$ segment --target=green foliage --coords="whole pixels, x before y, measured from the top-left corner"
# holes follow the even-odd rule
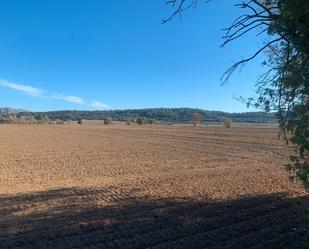
[[[281,129],[286,141],[297,145],[295,155],[291,156],[291,163],[286,166],[291,175],[291,179],[297,177],[303,181],[305,187],[309,188],[309,89],[309,0],[279,0],[275,1],[277,8],[276,17],[269,27],[268,32],[271,35],[278,36],[283,38],[281,42],[269,48],[268,53],[268,60],[266,63],[272,70],[271,78],[267,78],[260,83],[259,93],[260,96],[258,104],[263,105],[269,110],[272,109],[278,111],[279,120]],[[286,133],[290,133],[293,136],[289,139]]]
[[[12,114],[8,114],[0,115],[0,124],[48,124],[49,120],[48,117],[41,115],[33,115],[33,114],[29,112],[26,114],[22,115]]]
[[[112,125],[113,123],[113,121],[111,117],[108,117],[104,119],[104,124],[107,125]]]
[[[186,108],[152,108],[150,109],[134,109],[130,110],[96,111],[55,111],[51,112],[33,113],[36,114],[43,115],[43,116],[47,115],[50,120],[62,119],[63,120],[76,120],[79,118],[86,120],[103,120],[108,117],[110,117],[115,121],[121,121],[125,122],[130,119],[132,123],[140,117],[157,121],[162,122],[185,123],[192,123],[192,115],[197,112],[200,116],[201,121],[216,122],[223,121],[226,116],[232,119],[236,122],[247,122],[251,123],[272,122],[277,122],[277,118],[275,113],[256,112],[236,113],[227,113],[219,111],[211,111],[198,109]]]
[[[137,117],[136,123],[139,125],[144,125],[146,122],[145,118],[143,118],[139,117],[138,119]]]
[[[154,123],[152,119],[148,118],[141,117],[137,118],[136,123],[140,125],[145,125],[147,124],[152,125]]]

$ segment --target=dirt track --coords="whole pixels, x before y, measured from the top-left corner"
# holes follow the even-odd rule
[[[268,128],[238,127],[227,129],[220,127],[206,127],[200,128],[161,126],[143,127],[107,126],[86,124],[86,125],[40,126],[4,125],[0,126],[0,248],[218,248],[304,248],[309,242],[307,223],[308,215],[308,197],[299,183],[291,184],[282,166],[287,160],[290,152],[283,142],[278,140],[276,130]]]

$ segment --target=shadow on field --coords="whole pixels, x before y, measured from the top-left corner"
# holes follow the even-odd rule
[[[0,248],[27,248],[32,249],[47,248],[191,248],[305,248],[309,245],[308,222],[308,197],[289,199],[283,194],[253,197],[224,202],[196,201],[189,199],[157,199],[130,197],[123,197],[113,201],[112,189],[86,189],[70,188],[13,196],[0,196]]]

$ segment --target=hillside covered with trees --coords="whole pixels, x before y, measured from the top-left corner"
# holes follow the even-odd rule
[[[199,109],[185,108],[152,108],[150,109],[140,109],[118,110],[94,111],[62,111],[40,112],[30,113],[35,117],[48,117],[49,120],[63,120],[65,121],[82,119],[91,120],[103,120],[109,117],[116,121],[120,121],[135,120],[141,117],[142,118],[151,119],[157,122],[163,122],[182,123],[191,122],[194,113],[198,113],[202,122],[218,122],[222,121],[226,118],[231,118],[235,122],[261,123],[268,122],[278,122],[275,113],[252,112],[238,113],[229,113],[218,111],[211,111]],[[19,113],[19,115],[23,115],[23,113]]]

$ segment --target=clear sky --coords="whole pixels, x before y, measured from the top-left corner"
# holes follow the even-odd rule
[[[261,58],[247,65],[240,74],[236,71],[228,85],[221,86],[220,76],[234,60],[251,55],[262,43],[253,34],[220,49],[223,33],[221,29],[227,26],[242,12],[233,6],[234,1],[218,0],[206,5],[202,4],[195,10],[186,12],[181,19],[177,18],[166,24],[161,24],[161,20],[168,16],[172,10],[164,5],[165,0],[87,0],[0,0],[0,105],[37,111],[68,109],[92,110],[108,108],[115,109],[160,107],[190,107],[233,112],[248,111],[245,105],[233,99],[238,96],[251,97],[254,92],[254,81],[261,71]]]

